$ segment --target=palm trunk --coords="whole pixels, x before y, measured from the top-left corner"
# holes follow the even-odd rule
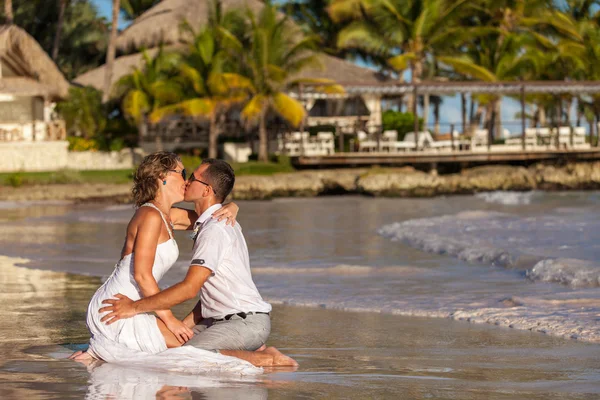
[[[59,4],[58,3],[59,10],[57,26],[52,52],[52,58],[55,62],[57,60],[60,44],[62,29],[64,22],[64,14],[67,0],[58,0]]]
[[[208,158],[217,158],[218,149],[217,146],[217,140],[219,133],[219,128],[217,120],[217,116],[215,112],[210,119],[209,137]]]
[[[141,140],[147,136],[147,124],[145,116],[144,115],[138,124],[138,145],[140,148],[143,140]]]
[[[110,97],[111,86],[114,62],[116,49],[115,50],[118,27],[118,20],[120,8],[120,0],[113,0],[112,19],[112,23],[109,44],[107,52],[104,81],[102,102],[107,102]]]
[[[414,84],[418,84],[421,81],[423,65],[422,67],[422,61],[418,60],[412,64],[411,69],[412,80],[410,81]],[[416,97],[411,94],[406,96],[407,99],[406,104],[407,108],[407,112],[411,112],[414,108],[414,102],[418,102],[418,98],[413,98]],[[424,123],[424,129],[426,126]]]
[[[435,102],[437,103],[434,103],[434,110],[433,108],[434,116],[434,131],[435,135],[439,135],[440,131],[440,106],[439,102]]]
[[[8,25],[13,24],[14,17],[13,15],[13,11],[12,0],[4,0],[4,10],[6,22]]]
[[[502,98],[499,98],[496,102],[496,108],[495,106],[496,116],[496,129],[495,134],[496,134],[495,138],[499,139],[503,137],[502,113]]]
[[[545,127],[547,124],[546,112],[544,107],[542,106],[538,106],[538,115],[539,123],[541,127]]]
[[[267,106],[263,106],[263,110],[261,110],[259,126],[259,147],[258,160],[262,162],[268,162],[268,139],[266,125],[267,110]]]

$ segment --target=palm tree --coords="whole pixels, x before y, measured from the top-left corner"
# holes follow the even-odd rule
[[[240,61],[234,53],[241,50],[242,46],[241,41],[245,22],[242,15],[235,10],[224,12],[220,0],[214,0],[210,5],[207,26],[197,33],[185,22],[181,29],[191,37],[188,50],[178,68],[179,74],[177,78],[184,90],[181,101],[155,110],[150,116],[150,122],[156,122],[177,113],[198,118],[205,118],[209,120],[209,147],[208,157],[213,158],[217,157],[217,140],[221,130],[221,118],[234,104],[239,103],[247,99],[247,90],[250,86],[248,79],[234,72],[236,66]]]
[[[123,13],[123,16],[126,21],[133,21],[149,9],[160,2],[160,0],[121,0],[120,8]]]
[[[176,67],[179,62],[180,56],[174,53],[166,53],[161,46],[155,57],[151,58],[146,51],[142,51],[145,66],[141,68],[134,68],[131,73],[121,78],[115,86],[117,97],[122,98],[122,107],[124,115],[138,127],[140,141],[147,134],[148,116],[157,110],[181,101],[182,95],[182,89],[179,83],[174,79]],[[156,135],[157,149],[162,147],[160,135]]]
[[[360,48],[372,54],[386,57],[388,65],[398,73],[399,79],[403,81],[404,71],[410,70],[412,82],[417,83],[423,79],[425,64],[440,53],[440,49],[450,46],[450,41],[464,36],[459,18],[470,2],[466,0],[333,0],[328,10],[334,21],[349,21],[348,25],[338,34],[338,46],[345,48]],[[446,62],[450,63],[454,57],[446,57]]]
[[[105,73],[103,89],[103,102],[107,102],[110,97],[113,70],[116,48],[116,42],[118,27],[118,23],[120,8],[120,0],[113,0],[112,5],[112,21],[111,30],[105,65]]]
[[[60,44],[62,30],[64,22],[64,15],[68,0],[58,0],[58,7],[59,11],[58,16],[57,25],[52,52],[52,60],[57,61]]]
[[[184,100],[158,109],[150,114],[150,122],[157,122],[168,116],[179,113],[190,116],[207,118],[210,122],[209,135],[209,158],[217,158],[217,139],[220,132],[219,118],[234,104],[244,101],[247,96],[244,89],[250,87],[249,80],[238,74],[227,71],[228,56],[220,44],[215,31],[210,29],[204,29],[195,37],[194,41],[179,68],[181,86],[187,89],[183,94]]]
[[[308,67],[318,65],[317,38],[302,35],[289,21],[287,17],[279,18],[275,7],[268,0],[257,17],[248,9],[247,14],[249,22],[248,37],[250,45],[245,55],[244,66],[244,74],[249,80],[250,99],[242,110],[242,117],[248,122],[259,123],[259,150],[258,157],[260,161],[268,161],[268,141],[266,123],[269,111],[273,111],[294,127],[300,125],[307,114],[302,104],[287,93],[301,84],[316,85],[320,90],[332,92],[344,92],[341,87],[328,80],[300,79],[299,74]]]
[[[484,0],[473,19],[477,25],[487,27],[482,35],[475,35],[471,41],[466,44],[467,52],[462,58],[448,60],[444,57],[438,57],[441,62],[450,66],[457,73],[473,79],[491,82],[536,77],[533,73],[538,67],[540,60],[533,54],[537,51],[556,52],[563,40],[569,40],[569,47],[581,38],[573,21],[563,13],[552,8],[548,0]],[[486,118],[491,140],[493,132],[501,130],[501,121],[495,119],[501,115],[501,98],[496,95],[477,96],[480,109],[484,105],[487,109]]]

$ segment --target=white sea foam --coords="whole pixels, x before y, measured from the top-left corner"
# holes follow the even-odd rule
[[[526,192],[502,191],[495,191],[493,192],[485,192],[476,194],[475,197],[483,200],[489,203],[493,203],[507,205],[526,205],[531,204],[532,200],[539,193],[534,191]]]
[[[554,282],[568,285],[574,287],[596,287],[600,286],[600,265],[585,260],[569,259],[547,259],[539,262],[530,270],[527,272],[527,276],[533,281]]]
[[[439,254],[446,254],[471,263],[479,263],[518,268],[527,270],[527,275],[532,281],[553,282],[576,287],[600,287],[600,266],[595,261],[600,248],[598,244],[600,237],[600,222],[597,215],[582,212],[565,214],[559,210],[553,214],[524,217],[495,212],[475,211],[440,217],[411,220],[383,226],[378,233],[395,241],[401,241],[424,251]]]

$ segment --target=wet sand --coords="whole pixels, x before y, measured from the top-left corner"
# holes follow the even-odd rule
[[[15,265],[16,259],[0,256],[0,399],[71,398],[226,398],[230,399],[353,398],[567,399],[596,398],[600,395],[600,346],[533,333],[483,325],[474,325],[443,319],[410,318],[371,313],[355,313],[280,305],[274,307],[273,330],[270,343],[300,361],[300,368],[295,371],[269,371],[255,382],[215,377],[190,377],[127,369],[101,363],[90,369],[62,358],[87,341],[88,335],[84,321],[87,302],[100,283],[99,279],[57,272],[33,270]],[[174,311],[180,316],[192,305],[184,304]]]

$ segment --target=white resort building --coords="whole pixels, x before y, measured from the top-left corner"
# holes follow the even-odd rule
[[[19,27],[12,25],[0,26],[0,171],[40,170],[53,169],[57,162],[54,158],[66,153],[68,146],[64,121],[55,119],[53,110],[57,101],[67,99],[69,84],[58,68],[33,37]]]

